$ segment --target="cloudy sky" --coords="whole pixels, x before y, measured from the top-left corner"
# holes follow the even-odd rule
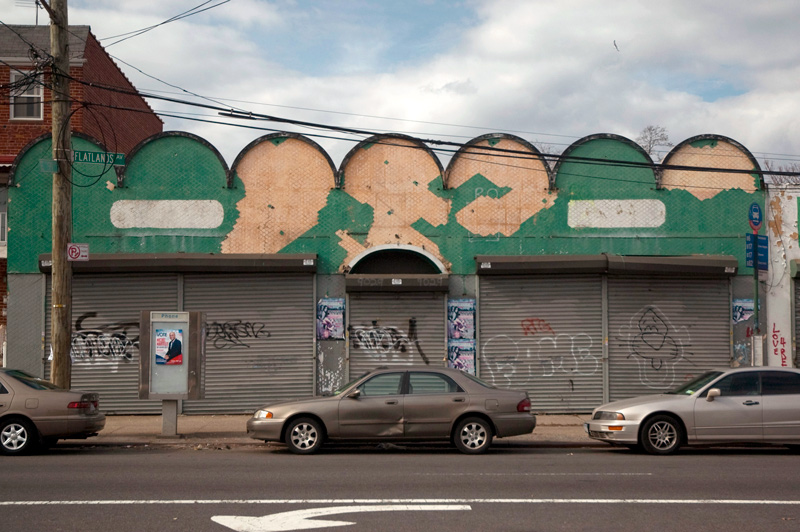
[[[401,132],[422,138],[464,142],[481,134],[499,132],[514,133],[546,151],[559,152],[578,139],[595,133],[612,133],[635,139],[646,125],[664,126],[674,144],[697,134],[719,133],[741,142],[757,156],[782,164],[800,161],[800,49],[797,38],[800,3],[795,0],[728,0],[608,1],[572,0],[404,0],[400,2],[357,0],[211,0],[200,7],[207,10],[124,40],[120,35],[156,25],[203,4],[205,0],[69,0],[69,24],[88,25],[138,89],[150,93],[302,121],[379,132]],[[337,165],[361,136],[268,122],[238,121],[219,116],[216,111],[151,100],[154,110],[204,120],[305,133],[324,147]],[[222,152],[229,164],[250,141],[269,132],[165,117],[165,129],[190,131],[205,138]],[[34,24],[36,15],[31,0],[0,0],[0,19],[7,24]],[[46,13],[39,11],[40,24],[47,23]]]

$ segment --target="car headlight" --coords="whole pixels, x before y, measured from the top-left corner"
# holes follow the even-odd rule
[[[273,414],[271,411],[265,410],[259,410],[254,413],[254,418],[259,419],[269,419],[273,418]]]
[[[614,420],[618,421],[625,420],[625,416],[621,413],[618,412],[600,411],[594,414],[593,419],[596,420]]]

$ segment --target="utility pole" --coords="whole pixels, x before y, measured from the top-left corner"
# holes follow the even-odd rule
[[[50,0],[49,4],[42,0],[42,4],[49,14],[51,22],[50,26],[52,65],[52,140],[53,158],[58,166],[53,176],[52,199],[52,276],[51,343],[53,351],[53,360],[51,368],[51,380],[55,385],[68,389],[71,385],[71,360],[70,356],[72,288],[72,265],[67,259],[67,246],[71,239],[72,228],[71,165],[71,130],[69,122],[71,104],[69,94],[70,83],[69,79],[68,16],[67,0]]]

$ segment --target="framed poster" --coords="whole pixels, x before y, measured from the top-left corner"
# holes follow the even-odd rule
[[[155,356],[157,365],[183,365],[183,329],[155,329]]]

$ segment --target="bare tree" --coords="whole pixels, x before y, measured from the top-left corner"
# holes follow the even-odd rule
[[[656,155],[657,147],[672,147],[673,143],[670,142],[666,127],[651,125],[647,125],[640,133],[636,140],[637,143],[652,157]]]

